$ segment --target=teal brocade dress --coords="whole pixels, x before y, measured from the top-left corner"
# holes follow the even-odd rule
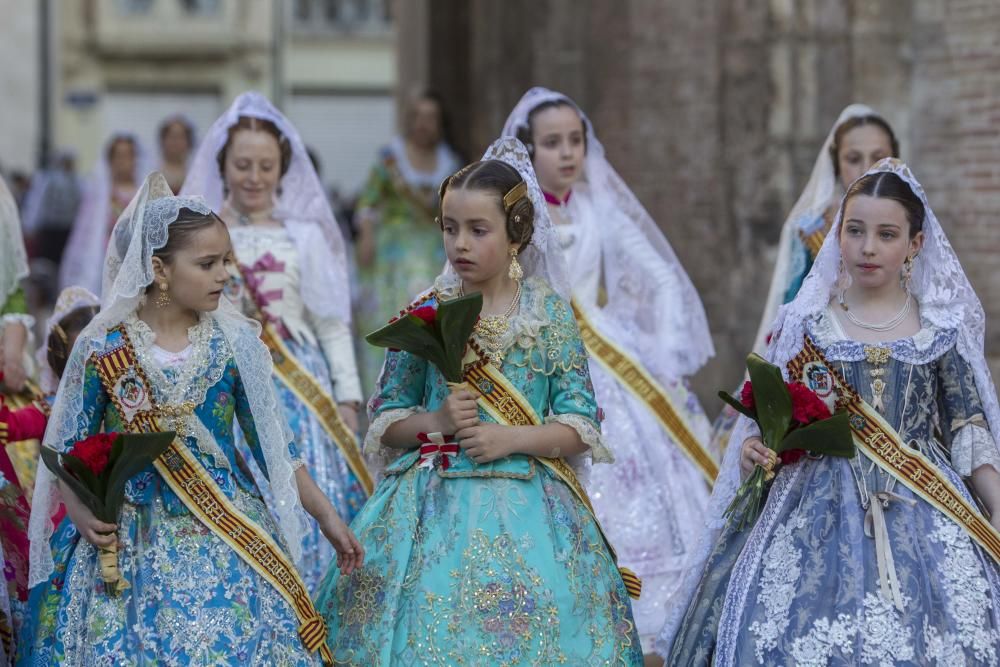
[[[642,656],[627,592],[597,524],[569,487],[530,456],[518,455],[480,466],[460,452],[447,469],[418,467],[419,453],[412,449],[395,460],[352,526],[366,552],[364,566],[345,578],[332,566],[319,588],[317,607],[329,623],[329,641],[336,660],[361,665],[642,665]],[[575,429],[590,447],[590,459],[609,462],[611,458],[601,439],[585,351],[570,306],[541,280],[526,280],[518,314],[511,319],[502,371],[547,422],[558,422]],[[438,410],[450,391],[438,369],[406,352],[390,351],[376,392],[369,406],[372,425],[365,444],[368,452],[399,454],[380,445],[382,433],[393,423],[418,412]],[[444,299],[454,295],[455,282],[442,277],[435,288]],[[480,409],[480,420],[493,421]]]

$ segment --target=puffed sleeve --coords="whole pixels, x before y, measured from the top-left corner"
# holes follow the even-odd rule
[[[972,368],[958,352],[956,348],[952,348],[937,361],[941,422],[940,427],[950,445],[952,465],[960,475],[967,477],[981,465],[991,465],[1000,472],[1000,452],[987,424]]]

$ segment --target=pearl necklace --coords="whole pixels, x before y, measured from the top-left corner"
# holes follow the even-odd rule
[[[887,332],[897,328],[900,324],[909,314],[911,309],[912,303],[911,294],[907,292],[904,304],[900,311],[891,319],[883,323],[872,323],[866,322],[856,317],[849,309],[845,299],[845,292],[841,292],[839,302],[847,317],[850,322],[859,327],[870,331],[879,332]]]

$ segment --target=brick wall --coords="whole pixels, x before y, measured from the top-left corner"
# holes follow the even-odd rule
[[[780,226],[804,184],[825,135],[843,107],[854,101],[867,102],[885,115],[900,134],[904,157],[912,162],[986,306],[994,329],[1000,326],[1000,273],[995,271],[1000,242],[996,219],[1000,211],[1000,82],[1000,4],[971,0],[940,3],[933,0],[826,0],[754,2],[747,0],[624,0],[617,2],[554,0],[507,0],[502,3],[438,0],[432,3],[430,78],[450,102],[457,143],[469,156],[478,156],[499,131],[508,112],[527,87],[540,84],[568,93],[588,111],[611,160],[663,229],[703,295],[719,354],[694,381],[710,412],[716,411],[715,390],[736,384],[763,307]],[[1000,334],[991,329],[988,351],[1000,357]]]

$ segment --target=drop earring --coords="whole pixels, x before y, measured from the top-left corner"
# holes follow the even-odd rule
[[[517,259],[518,252],[516,248],[511,248],[509,252],[511,259],[508,273],[508,277],[518,283],[523,279],[523,270]]]
[[[164,281],[159,284],[159,292],[155,300],[155,305],[159,308],[164,308],[171,304],[171,300],[167,292],[168,288],[168,283]]]

